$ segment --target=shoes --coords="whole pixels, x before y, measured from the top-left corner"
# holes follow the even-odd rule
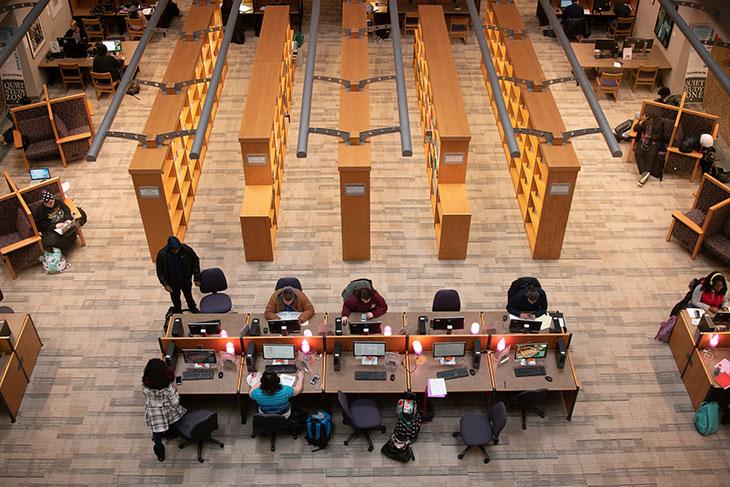
[[[647,182],[650,176],[650,174],[649,172],[645,172],[641,177],[637,183],[638,186],[641,187]]]
[[[199,314],[200,312],[197,306],[195,307],[191,307],[190,306],[189,311],[194,314]]]
[[[153,448],[154,452],[156,455],[159,461],[161,462],[165,460],[165,448],[163,444],[155,444]]]

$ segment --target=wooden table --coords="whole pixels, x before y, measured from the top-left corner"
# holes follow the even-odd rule
[[[491,393],[493,389],[490,370],[485,360],[482,359],[479,369],[473,369],[473,352],[467,351],[464,357],[455,357],[456,365],[441,365],[438,359],[432,358],[432,352],[424,352],[421,359],[422,363],[417,365],[415,356],[409,356],[411,372],[411,391],[415,393],[425,392],[429,379],[437,378],[437,372],[450,370],[456,368],[466,368],[474,371],[474,375],[446,380],[447,393],[469,392],[474,393]]]
[[[12,422],[15,422],[21,403],[39,354],[42,343],[30,315],[19,313],[17,314],[0,314],[0,320],[5,320],[9,328],[12,344],[8,343],[7,339],[0,338],[0,403],[7,410]]]
[[[38,68],[49,69],[59,69],[59,62],[73,63],[77,63],[81,69],[87,70],[85,69],[91,70],[93,63],[93,57],[86,57],[82,58],[65,58],[53,59],[49,61],[45,60],[38,64]],[[131,58],[138,45],[138,41],[121,41],[122,48],[121,52],[117,55],[123,57],[125,62],[125,67],[128,65]]]
[[[654,45],[648,54],[634,54],[633,58],[629,60],[625,60],[621,57],[617,58],[594,58],[594,43],[570,43],[581,67],[585,69],[609,69],[614,67],[614,62],[621,62],[623,70],[635,70],[643,66],[658,66],[660,70],[671,70],[672,67],[657,45]]]
[[[384,359],[378,357],[378,365],[372,366],[363,366],[351,351],[343,352],[341,370],[334,371],[334,359],[332,354],[326,354],[325,388],[324,393],[336,393],[340,391],[347,393],[368,393],[372,394],[389,393],[404,393],[407,389],[407,379],[408,371],[400,365],[404,360],[404,354],[399,354],[399,364],[396,369],[384,365]],[[372,371],[386,370],[386,381],[367,381],[355,380],[354,375],[357,370]],[[389,379],[394,374],[394,381]]]
[[[418,335],[418,320],[420,316],[426,316],[428,319],[427,330],[427,334],[436,335],[448,334],[446,330],[433,330],[430,323],[431,319],[441,317],[464,317],[464,329],[456,330],[452,330],[452,335],[471,335],[470,327],[472,323],[476,322],[480,324],[480,334],[487,334],[485,324],[482,320],[482,312],[478,311],[442,312],[434,312],[429,311],[425,312],[408,312],[405,319],[409,335]]]

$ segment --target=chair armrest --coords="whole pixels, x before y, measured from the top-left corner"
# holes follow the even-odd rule
[[[64,202],[71,212],[74,219],[78,219],[81,218],[81,214],[74,202],[71,198],[67,197],[64,200]]]
[[[6,255],[29,245],[36,243],[41,240],[40,236],[36,235],[19,241],[7,246],[0,248],[0,254]]]
[[[14,147],[17,149],[22,149],[23,147],[22,137],[21,133],[17,130],[13,130],[13,137]]]
[[[717,211],[723,208],[729,204],[730,204],[730,198],[728,198],[710,207],[710,210],[715,211]],[[708,213],[709,215],[709,210]]]
[[[86,132],[65,137],[58,140],[57,139],[57,144],[62,144],[75,141],[91,138],[92,136],[91,132],[89,131],[90,132]]]
[[[672,217],[686,226],[691,230],[701,236],[705,231],[700,227],[693,221],[682,213],[678,211],[674,211],[672,214]]]

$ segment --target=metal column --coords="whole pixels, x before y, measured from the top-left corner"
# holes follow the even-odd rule
[[[539,0],[540,3],[555,33],[558,40],[562,46],[568,60],[571,65],[574,75],[580,86],[598,124],[609,149],[614,157],[621,157],[622,153],[614,134],[596,98],[595,94],[585,73],[579,62],[559,21],[549,0]]]
[[[224,35],[208,88],[205,100],[189,156],[192,159],[199,159],[206,132],[221,79],[226,60],[227,52],[231,43],[235,27],[236,20],[238,16],[241,0],[234,0],[232,8],[224,30]]]
[[[147,45],[151,39],[157,24],[168,3],[168,0],[159,0],[152,16],[146,27],[135,51],[117,88],[113,98],[93,139],[91,147],[86,157],[87,161],[95,161],[97,158],[106,137],[107,133],[111,126],[126,93],[129,84],[132,80]]]
[[[399,126],[401,143],[402,155],[408,157],[412,156],[412,149],[406,89],[405,85],[404,70],[397,4],[397,0],[389,0],[389,11],[391,23],[391,33],[395,66],[396,86],[399,117]]]
[[[49,0],[39,0],[33,7],[32,9],[26,16],[22,23],[14,33],[0,54],[0,67],[2,67],[7,60],[28,31],[32,25],[49,2]]]
[[[307,153],[311,108],[311,104],[316,53],[318,24],[320,12],[320,0],[313,0],[307,53],[307,61],[305,73],[300,115],[297,148],[297,158],[307,158]]]

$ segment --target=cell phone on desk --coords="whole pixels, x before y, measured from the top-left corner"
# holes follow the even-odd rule
[[[317,384],[320,378],[320,377],[315,375],[310,379],[309,383],[314,386],[315,385]]]
[[[178,385],[182,384],[182,378],[181,376],[177,376],[176,375],[175,380],[176,385]]]

